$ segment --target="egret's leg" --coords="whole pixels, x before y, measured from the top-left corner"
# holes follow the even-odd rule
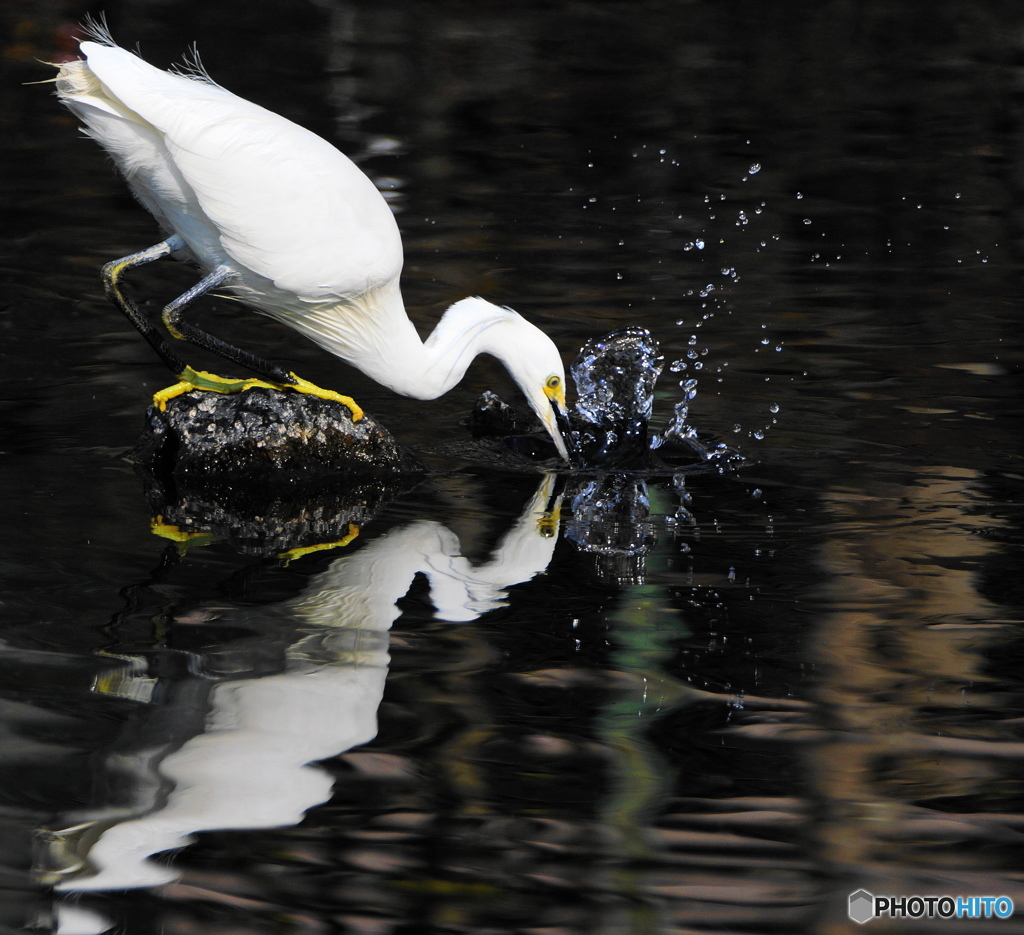
[[[234,274],[230,267],[220,266],[182,295],[175,299],[164,308],[162,316],[164,325],[173,337],[184,340],[255,372],[272,382],[280,384],[291,384],[290,375],[282,367],[228,343],[210,334],[192,322],[185,319],[184,313],[197,299],[229,280]]]
[[[154,401],[162,411],[171,398],[194,389],[225,393],[237,392],[259,386],[276,389],[289,388],[325,399],[342,403],[351,411],[354,422],[362,419],[363,411],[351,398],[316,386],[274,363],[236,347],[210,334],[184,317],[184,313],[198,298],[228,281],[235,273],[230,267],[220,266],[185,293],[167,305],[163,311],[163,323],[172,336],[184,340],[253,371],[266,379],[262,380],[250,378],[234,380],[186,367],[178,371],[180,382],[155,394]]]
[[[150,345],[167,367],[174,373],[180,373],[185,366],[181,359],[172,351],[153,322],[143,314],[123,289],[121,279],[124,273],[137,267],[167,256],[184,246],[183,241],[175,235],[167,240],[139,252],[105,264],[102,269],[102,275],[105,294],[124,314]]]

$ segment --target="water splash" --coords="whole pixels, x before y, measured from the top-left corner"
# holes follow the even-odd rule
[[[574,470],[592,471],[656,472],[708,467],[723,471],[743,462],[738,452],[722,443],[709,444],[699,438],[696,428],[689,424],[690,405],[697,393],[697,378],[685,377],[679,383],[684,393],[665,432],[649,435],[649,425],[653,412],[656,384],[665,363],[649,330],[632,325],[587,342],[569,370],[577,388],[577,403],[569,410],[563,431]],[[479,399],[470,422],[474,437],[499,439],[502,447],[535,461],[552,457],[553,447],[547,439],[521,434],[537,428],[531,415],[523,417],[489,391]],[[701,364],[679,360],[669,367],[676,374]],[[706,354],[708,350],[691,348],[694,357]]]
[[[664,365],[657,343],[646,329],[634,325],[587,342],[570,368],[577,390],[576,414],[597,427],[610,423],[627,423],[638,419],[649,420],[653,409],[654,387]]]
[[[606,468],[641,466],[646,459],[648,448],[648,425],[653,409],[654,387],[664,365],[657,343],[645,328],[631,326],[588,341],[569,370],[577,387],[577,402],[570,418],[573,428],[569,442],[579,466]]]
[[[698,383],[697,379],[691,378],[679,382],[683,392],[683,399],[674,406],[674,417],[666,432],[666,436],[670,436],[682,438],[695,438],[697,434],[696,429],[688,422],[690,404],[696,396]]]
[[[673,418],[665,433],[648,437],[648,425],[653,409],[655,385],[663,369],[663,360],[656,341],[645,328],[631,326],[590,341],[584,347],[570,369],[577,387],[578,400],[571,418],[574,428],[571,441],[578,467],[633,470],[665,468],[666,464],[684,462],[712,464],[723,470],[742,459],[736,451],[720,443],[709,447],[699,440],[696,428],[689,424],[689,407],[697,393],[697,378],[685,378],[679,382],[684,396],[675,406]],[[669,367],[674,373],[682,372],[689,365],[684,361],[676,361]]]

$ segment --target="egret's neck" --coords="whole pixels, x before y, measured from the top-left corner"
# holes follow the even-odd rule
[[[433,399],[445,393],[460,381],[472,360],[481,353],[488,353],[504,361],[502,335],[523,321],[516,313],[477,298],[464,299],[450,307],[425,342],[408,317],[398,287],[388,287],[344,304],[308,312],[300,319],[289,319],[289,323],[326,349],[345,360],[376,381],[403,395],[421,399]]]

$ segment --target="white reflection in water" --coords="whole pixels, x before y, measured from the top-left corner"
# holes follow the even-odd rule
[[[333,781],[326,771],[308,764],[339,755],[374,738],[389,661],[387,632],[400,613],[396,605],[419,572],[427,577],[437,619],[468,622],[501,605],[506,589],[546,570],[557,541],[557,509],[546,514],[555,478],[548,475],[486,563],[476,566],[462,556],[458,539],[445,525],[424,520],[393,530],[354,553],[337,559],[296,598],[271,609],[296,620],[299,637],[286,651],[284,673],[220,683],[212,689],[204,730],[161,759],[162,750],[146,750],[145,762],[159,761],[158,778],[139,770],[138,784],[169,783],[172,789],[151,812],[106,826],[85,854],[88,873],[60,880],[56,888],[65,892],[136,888],[170,883],[178,876],[173,869],[148,860],[152,855],[188,844],[193,833],[205,830],[272,828],[299,823],[307,810],[329,799]],[[53,837],[58,846],[63,836],[58,831]]]

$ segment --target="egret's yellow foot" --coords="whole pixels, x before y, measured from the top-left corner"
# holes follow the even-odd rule
[[[326,390],[290,373],[295,384],[276,384],[257,378],[226,378],[204,371],[196,371],[188,366],[179,376],[179,382],[155,393],[153,397],[154,403],[160,411],[165,411],[167,402],[172,398],[194,390],[214,392],[225,394],[242,392],[251,388],[261,387],[276,390],[290,389],[340,403],[346,406],[352,414],[353,422],[363,419],[364,412],[353,399],[331,390]]]
[[[360,531],[358,526],[354,524],[348,524],[348,534],[341,539],[333,542],[323,543],[305,547],[292,549],[279,553],[277,557],[283,561],[285,565],[306,555],[319,551],[328,550],[345,546],[358,537]]]
[[[280,387],[257,378],[248,378],[242,379],[222,377],[205,371],[196,371],[189,366],[179,376],[179,382],[155,393],[153,397],[154,402],[160,411],[165,411],[168,400],[194,390],[214,392],[225,394],[240,392],[253,387],[262,387],[280,390]]]
[[[181,530],[177,525],[165,523],[162,516],[158,515],[151,520],[151,533],[175,542],[178,546],[179,551],[183,554],[189,545],[205,546],[215,541],[219,538],[216,534],[207,532],[189,532]]]
[[[298,377],[293,373],[289,373],[295,381],[294,385],[287,385],[283,388],[288,388],[324,399],[339,402],[350,410],[353,421],[359,421],[363,418],[364,413],[360,406],[350,397],[340,394],[335,391],[321,388],[310,382]]]

